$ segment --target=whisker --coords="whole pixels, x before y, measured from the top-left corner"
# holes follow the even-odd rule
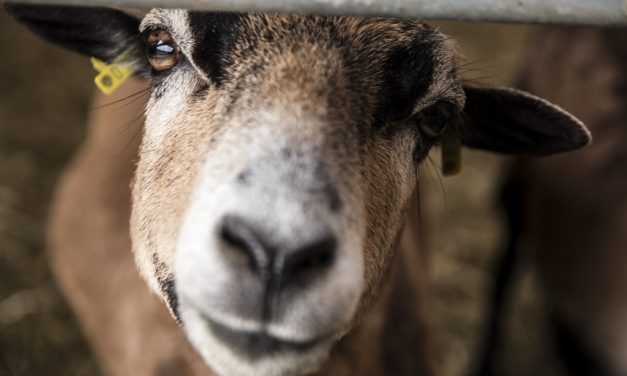
[[[494,60],[494,58],[492,57],[486,57],[484,58],[478,59],[476,60],[468,61],[462,64],[457,65],[456,68],[458,69],[466,67],[474,64],[481,63],[487,61]]]
[[[432,159],[430,155],[427,155],[426,159],[425,159],[431,169],[431,170],[435,175],[439,184],[440,191],[442,195],[444,205],[445,209],[448,208],[448,201],[442,174],[441,173],[439,166],[437,166],[436,162]]]
[[[116,155],[116,159],[120,157],[126,152],[136,139],[140,133],[143,128],[143,127],[139,126],[141,127],[137,127],[137,129],[134,134],[131,138],[127,143],[125,147]],[[138,118],[134,121],[136,122],[139,118]]]
[[[486,67],[482,68],[470,68],[461,70],[457,73],[462,74],[464,74],[474,72],[479,72],[486,73],[491,72],[496,68],[494,67]]]
[[[422,207],[423,209],[422,197],[423,195],[421,193],[422,191],[420,182],[422,181],[421,176],[421,170],[420,165],[416,165],[415,172],[416,182],[415,180],[416,201],[417,209],[418,213],[417,214],[418,228],[420,229],[424,228],[423,223],[423,218],[422,214],[423,212]]]
[[[123,104],[113,110],[113,111],[117,111],[127,107],[132,104],[138,102],[136,101],[145,100],[150,94],[149,92],[138,96]]]
[[[120,137],[127,132],[137,125],[139,120],[143,117],[142,116],[141,114],[132,119],[124,125],[123,126],[114,136],[115,137]]]
[[[475,82],[488,79],[498,78],[501,76],[499,75],[488,75],[490,76],[485,76],[473,78],[464,79],[461,81],[466,82]]]
[[[145,88],[126,97],[104,104],[90,107],[89,110],[95,110],[104,108],[124,101],[142,94],[146,93],[150,91],[150,88]]]
[[[116,137],[120,136],[134,126],[137,121],[141,119],[144,115],[144,113],[143,109],[139,109],[133,118],[124,124],[119,128],[121,128],[119,132],[115,134]]]

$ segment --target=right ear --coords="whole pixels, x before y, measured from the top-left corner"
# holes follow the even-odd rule
[[[148,67],[144,53],[144,45],[139,35],[139,19],[117,10],[106,8],[5,4],[4,9],[17,20],[42,38],[63,47],[88,56],[92,56],[109,63],[129,48],[131,52],[126,61],[134,66],[139,73],[146,72]]]
[[[589,144],[591,140],[590,132],[581,121],[557,106],[531,94],[516,89],[471,85],[464,85],[466,100],[460,134],[462,143],[467,146],[504,153],[534,156],[544,156],[577,149]]]

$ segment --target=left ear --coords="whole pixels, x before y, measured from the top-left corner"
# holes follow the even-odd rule
[[[67,6],[28,5],[20,4],[4,4],[3,6],[7,13],[45,40],[87,56],[92,56],[109,63],[114,60],[125,51],[130,51],[124,61],[133,65],[137,73],[144,74],[151,70],[146,60],[144,50],[144,42],[139,36],[139,19],[135,17],[118,10],[107,8]]]
[[[466,146],[504,153],[540,156],[563,152],[583,147],[591,142],[591,136],[589,131],[582,122],[559,107],[545,100],[522,91],[508,88],[486,87],[470,85],[463,85],[466,96],[466,102],[460,128],[461,142]]]

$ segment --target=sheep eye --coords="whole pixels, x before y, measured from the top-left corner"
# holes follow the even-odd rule
[[[451,106],[444,102],[440,102],[423,110],[417,115],[416,120],[421,131],[430,138],[436,138],[442,135],[447,127],[448,124],[451,117]]]
[[[180,59],[180,52],[178,47],[172,38],[170,34],[164,31],[155,31],[149,33],[146,37],[146,53],[149,62],[155,71],[160,72],[170,69],[176,65]]]

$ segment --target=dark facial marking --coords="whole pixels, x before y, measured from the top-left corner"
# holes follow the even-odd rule
[[[231,53],[238,38],[238,34],[237,29],[243,15],[234,13],[215,13],[189,12],[189,19],[190,27],[194,34],[193,37],[196,42],[196,48],[192,53],[193,59],[202,70],[207,73],[210,79],[219,87],[226,81],[226,68],[233,63]]]
[[[178,310],[178,298],[176,294],[174,277],[168,270],[165,264],[159,258],[155,253],[153,259],[157,276],[157,281],[168,306],[172,312],[178,324],[181,324],[180,316]]]
[[[384,71],[387,75],[385,80],[386,84],[378,97],[386,99],[381,103],[376,119],[382,122],[399,121],[407,118],[420,98],[426,95],[433,81],[433,76],[435,69],[435,57],[434,52],[439,43],[430,28],[416,31],[415,39],[408,45],[396,47],[391,52],[385,65]]]

